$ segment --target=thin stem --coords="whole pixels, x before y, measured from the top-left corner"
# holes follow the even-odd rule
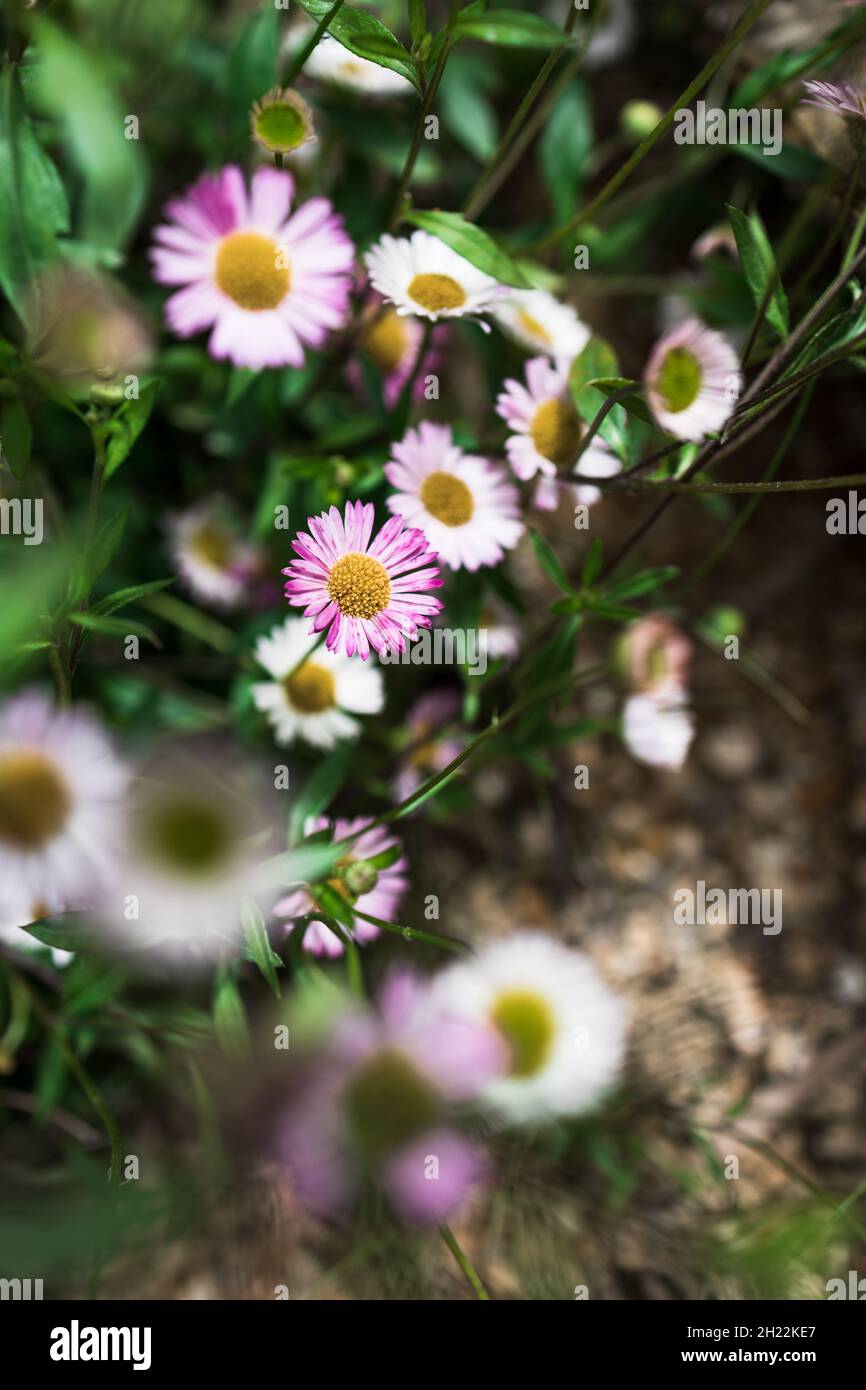
[[[471,952],[471,948],[458,939],[427,932],[382,919],[360,910],[352,904],[352,914],[365,922],[392,934],[399,935],[405,939],[439,947],[454,952]]]
[[[311,36],[295,56],[286,73],[283,80],[284,85],[288,86],[296,78],[322,37],[341,8],[345,0],[335,0],[334,5],[322,18]]]
[[[722,483],[716,482],[691,482],[686,480],[652,479],[635,479],[630,485],[629,490],[703,494],[765,494],[819,491],[847,487],[851,488],[866,484],[866,474],[851,475],[797,480]],[[605,489],[627,490],[617,486],[619,479],[592,480],[584,478],[583,482],[593,481],[595,485]]]
[[[405,199],[420,149],[427,117],[430,113],[444,70],[453,41],[452,32],[459,13],[459,0],[451,0],[450,10],[442,46],[432,78],[426,87],[410,147],[399,182],[388,227],[389,232],[393,232],[401,222],[403,216]]]
[[[556,245],[560,239],[570,234],[582,223],[586,222],[604,206],[651,151],[675,121],[677,111],[689,105],[755,25],[772,0],[753,0],[727,40],[716,52],[692,82],[671,106],[656,126],[591,201],[563,226],[556,229],[538,243],[538,250]]]
[[[456,1239],[450,1228],[446,1225],[442,1225],[439,1230],[442,1238],[468,1282],[474,1291],[479,1301],[490,1301],[490,1296],[477,1272]]]

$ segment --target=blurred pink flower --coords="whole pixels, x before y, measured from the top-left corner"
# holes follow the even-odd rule
[[[458,734],[442,737],[443,729],[457,718],[460,708],[460,698],[456,689],[435,690],[424,695],[412,706],[406,718],[407,744],[402,754],[392,789],[393,800],[398,804],[408,798],[424,780],[445,768],[464,749],[466,738]]]

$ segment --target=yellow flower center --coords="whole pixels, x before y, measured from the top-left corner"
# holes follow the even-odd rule
[[[475,508],[472,493],[465,483],[451,474],[443,471],[435,471],[426,477],[421,487],[420,496],[422,502],[430,514],[448,527],[464,526],[471,518]]]
[[[400,317],[394,310],[389,308],[382,312],[362,333],[360,343],[362,349],[383,372],[391,372],[397,368],[408,348],[408,337],[406,328]]]
[[[270,237],[254,231],[238,231],[230,234],[223,239],[217,252],[215,276],[217,286],[238,305],[247,311],[262,311],[272,309],[279,305],[290,289],[291,277],[284,250]]]
[[[551,336],[540,322],[525,310],[519,309],[517,316],[518,322],[526,334],[542,342],[546,347],[551,347],[553,343]]]
[[[60,833],[67,822],[72,806],[72,798],[66,782],[57,766],[39,750],[17,749],[0,755],[0,839],[19,849],[38,850]]]
[[[408,296],[428,312],[434,312],[461,307],[466,301],[466,294],[460,285],[451,276],[440,274],[419,274],[414,276],[408,288]]]
[[[345,1091],[343,1101],[352,1134],[361,1149],[369,1155],[382,1153],[397,1147],[432,1125],[438,1114],[438,1105],[435,1093],[426,1079],[403,1054],[395,1049],[386,1048],[375,1054],[356,1072]]]
[[[387,607],[391,594],[391,586],[387,571],[382,563],[373,557],[355,552],[349,552],[340,558],[330,570],[327,588],[329,596],[338,606],[342,614],[347,617],[369,619],[373,618]]]
[[[335,702],[335,681],[332,672],[322,665],[313,661],[306,661],[292,674],[284,680],[283,684],[289,704],[301,714],[316,714],[332,707]]]
[[[226,570],[232,562],[234,548],[234,541],[230,533],[216,522],[205,522],[194,534],[190,543],[191,552],[200,560],[218,570]]]
[[[535,412],[530,427],[530,436],[539,454],[560,467],[569,467],[575,461],[580,445],[582,430],[581,423],[574,409],[565,400],[551,399],[542,403]]]
[[[496,1000],[490,1014],[491,1020],[504,1034],[512,1052],[511,1076],[519,1077],[532,1076],[541,1070],[549,1055],[555,1034],[554,1018],[546,999],[528,990],[517,990],[504,991]]]

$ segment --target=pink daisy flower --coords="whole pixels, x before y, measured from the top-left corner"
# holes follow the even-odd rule
[[[466,738],[458,735],[443,736],[447,726],[457,719],[460,709],[460,697],[457,689],[433,690],[416,701],[406,717],[407,743],[403,751],[393,785],[393,799],[397,805],[408,799],[423,781],[441,771],[461,753],[466,743]]]
[[[392,921],[408,886],[406,875],[407,861],[402,854],[395,863],[378,872],[374,886],[354,899],[360,911],[387,921]],[[377,827],[358,835],[347,854],[337,864],[343,870],[350,864],[372,858],[401,843],[383,827]],[[306,915],[319,910],[308,888],[302,886],[294,889],[274,905],[273,912],[278,918],[283,919],[287,935],[295,930],[297,921]],[[309,923],[304,934],[303,947],[314,955],[335,958],[344,954],[344,942],[317,917]],[[332,829],[332,840],[341,840],[353,834],[367,823],[365,818],[329,820],[321,817],[311,820],[305,827],[307,835],[326,829]],[[358,944],[365,944],[380,936],[380,928],[356,918],[353,935]],[[344,895],[344,880],[335,876],[330,885]]]
[[[308,521],[311,534],[301,532],[292,543],[297,556],[283,572],[287,577],[285,592],[289,603],[304,608],[304,615],[314,619],[310,632],[319,632],[327,627],[326,649],[368,658],[371,645],[376,651],[403,652],[407,638],[415,638],[419,627],[427,627],[443,605],[424,591],[442,586],[436,553],[429,547],[424,533],[417,529],[404,530],[402,518],[392,517],[370,543],[374,519],[374,504],[346,503],[343,518],[335,507]]]
[[[392,446],[392,461],[384,468],[387,479],[399,490],[386,501],[389,509],[422,530],[443,561],[454,569],[465,568],[471,570],[498,563],[517,542],[524,529],[519,513],[518,490],[508,481],[505,471],[487,460],[465,453],[454,443],[450,427],[423,421],[416,430],[409,429],[401,442]]]
[[[345,322],[355,250],[329,200],[313,197],[289,217],[295,182],[289,173],[267,167],[256,170],[248,194],[240,168],[231,164],[216,174],[206,174],[184,194],[167,205],[168,222],[157,227],[151,257],[158,283],[184,286],[166,302],[166,316],[171,327],[181,338],[212,328],[208,350],[214,358],[231,360],[235,366],[254,368],[304,365],[304,345],[321,348],[329,331]]]
[[[660,429],[682,439],[697,441],[720,429],[732,413],[739,395],[741,379],[736,352],[726,338],[694,318],[688,318],[667,332],[653,349],[646,368],[644,382],[648,404]]]
[[[413,1224],[445,1221],[485,1176],[489,1167],[484,1151],[455,1128],[460,1109],[503,1073],[509,1060],[500,1035],[485,1022],[458,1018],[433,1004],[430,987],[407,970],[395,970],[386,979],[375,1008],[343,1018],[308,1085],[278,1123],[273,1145],[278,1163],[287,1170],[296,1194],[319,1214],[343,1215],[356,1203],[367,1181],[375,1184],[401,1219]]]
[[[506,379],[496,404],[497,412],[513,432],[506,442],[506,451],[513,473],[523,481],[539,476],[533,503],[539,510],[554,510],[558,502],[561,485],[557,480],[562,473],[571,470],[577,458],[585,428],[568,395],[568,369],[565,363],[552,364],[546,357],[535,357],[525,364],[525,384],[513,379]],[[580,457],[576,469],[583,475],[602,478],[613,476],[621,470],[621,462],[603,440],[597,436]],[[590,506],[601,499],[601,491],[584,483],[572,488],[576,501]]]
[[[813,105],[844,117],[855,117],[861,120],[866,120],[866,100],[864,94],[847,81],[843,81],[838,84],[814,80],[802,83],[808,95],[802,99],[803,103]]]

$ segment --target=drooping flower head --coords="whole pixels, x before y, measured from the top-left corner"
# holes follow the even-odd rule
[[[329,886],[356,906],[360,911],[387,921],[393,920],[408,886],[406,875],[407,861],[402,854],[391,864],[370,874],[346,873],[352,867],[400,846],[400,842],[383,827],[363,830],[367,822],[364,818],[330,820],[322,817],[313,819],[304,827],[307,834],[328,830],[334,842],[356,834],[351,845],[334,866]],[[291,933],[301,918],[320,911],[308,888],[300,885],[282,898],[273,907],[274,915],[285,924],[287,933]],[[317,956],[340,957],[344,952],[344,943],[320,917],[314,916],[304,931],[303,946]],[[361,945],[374,940],[380,935],[380,928],[357,917],[353,930],[354,939]]]
[[[722,427],[735,407],[741,384],[737,355],[726,337],[690,317],[668,331],[652,350],[645,372],[645,385],[648,401],[659,428],[681,439],[698,441]]]
[[[453,569],[464,568],[471,570],[498,563],[506,550],[513,548],[525,528],[520,518],[518,493],[502,468],[480,457],[466,454],[454,443],[450,427],[423,421],[417,429],[409,429],[401,442],[392,445],[392,460],[385,468],[386,478],[398,491],[387,499],[388,508],[422,530],[443,561]]]
[[[138,375],[147,369],[153,354],[153,334],[139,307],[107,276],[66,263],[46,269],[31,287],[27,311],[29,354],[42,370],[62,380],[66,388],[88,388],[97,383],[114,383],[129,374]]]
[[[664,612],[650,612],[629,627],[622,640],[621,654],[626,676],[633,690],[686,689],[693,646],[691,640]]]
[[[166,315],[173,330],[184,338],[211,328],[210,355],[249,368],[304,365],[304,346],[321,348],[329,332],[343,324],[348,303],[355,249],[327,198],[311,198],[290,216],[295,181],[287,171],[261,167],[253,176],[248,194],[240,168],[231,164],[217,174],[207,174],[166,208],[169,221],[157,227],[151,257],[159,283],[184,286],[166,302]]]
[[[129,781],[129,773],[116,756],[105,733],[90,715],[80,710],[57,711],[47,697],[35,691],[18,694],[0,707],[0,914],[14,923],[28,922],[45,915],[88,907],[110,873],[117,846],[117,815]]]
[[[393,408],[410,377],[415,374],[425,330],[415,316],[401,315],[390,305],[384,305],[376,295],[365,313],[358,337],[358,352],[361,358],[371,363],[382,377],[382,399],[387,408]],[[428,350],[417,374],[413,395],[415,399],[424,399],[425,376],[437,369],[443,337],[447,338],[448,328],[441,324],[434,330]],[[363,394],[364,376],[358,355],[350,359],[347,374],[354,389]]]
[[[623,739],[632,755],[647,765],[678,770],[683,766],[694,735],[694,721],[688,706],[687,680],[692,653],[691,640],[664,613],[649,613],[629,628],[622,640],[620,655],[626,676],[633,690],[623,709]]]
[[[454,251],[438,238],[422,230],[417,230],[408,238],[396,238],[386,233],[364,256],[371,283],[386,301],[393,304],[397,315],[415,315],[435,322],[443,319],[475,317],[488,311],[508,290]]]
[[[510,289],[495,305],[493,315],[499,327],[510,337],[526,350],[569,363],[582,351],[590,336],[590,329],[582,323],[573,307],[560,301],[547,291]]]
[[[205,603],[224,608],[237,607],[243,600],[258,567],[258,553],[256,547],[241,537],[237,519],[227,504],[220,497],[210,497],[168,520],[169,544],[178,573],[194,596]]]
[[[578,457],[585,428],[568,395],[568,371],[564,363],[552,364],[545,356],[528,360],[525,367],[525,383],[507,378],[497,399],[496,410],[514,433],[506,440],[506,453],[515,475],[523,481],[541,475],[533,504],[541,510],[553,510],[558,503],[560,487],[553,480],[564,481],[564,476],[574,468],[582,475],[604,478],[616,475],[622,469],[619,459],[598,435]],[[589,506],[601,499],[602,492],[586,483],[571,487],[576,500]]]
[[[379,997],[377,1010],[348,1016],[337,1030],[312,1082],[278,1126],[274,1145],[276,1160],[286,1168],[295,1192],[319,1214],[343,1215],[356,1203],[366,1182],[374,1184],[386,1197],[395,1213],[410,1224],[445,1221],[485,1176],[488,1165],[482,1150],[456,1128],[454,1107],[472,1099],[501,1069],[505,1060],[501,1041],[491,1028],[453,1017],[432,1004],[430,988],[406,970],[390,974]]]
[[[508,1047],[510,1062],[505,1074],[485,1087],[482,1099],[504,1120],[524,1124],[586,1110],[613,1081],[621,1063],[625,1038],[624,1010],[588,958],[541,933],[523,931],[483,949],[476,958],[450,967],[436,979],[433,1001],[447,1013],[498,1029]]]
[[[332,652],[309,636],[308,625],[302,618],[288,617],[283,623],[258,640],[255,647],[255,658],[268,672],[272,679],[253,683],[251,691],[256,707],[266,713],[279,743],[291,744],[299,737],[316,747],[330,749],[340,742],[358,737],[362,725],[351,715],[379,713],[384,703],[382,674],[377,666],[357,663],[341,653]]]
[[[404,528],[402,518],[393,516],[371,541],[375,507],[359,502],[347,503],[342,518],[335,507],[308,522],[310,533],[300,533],[292,543],[297,556],[283,572],[287,577],[285,590],[288,601],[314,620],[310,632],[320,632],[327,628],[326,648],[367,659],[371,647],[377,651],[402,652],[407,638],[416,637],[418,628],[429,626],[433,616],[441,610],[442,603],[426,593],[442,584],[435,554],[421,530]]]

